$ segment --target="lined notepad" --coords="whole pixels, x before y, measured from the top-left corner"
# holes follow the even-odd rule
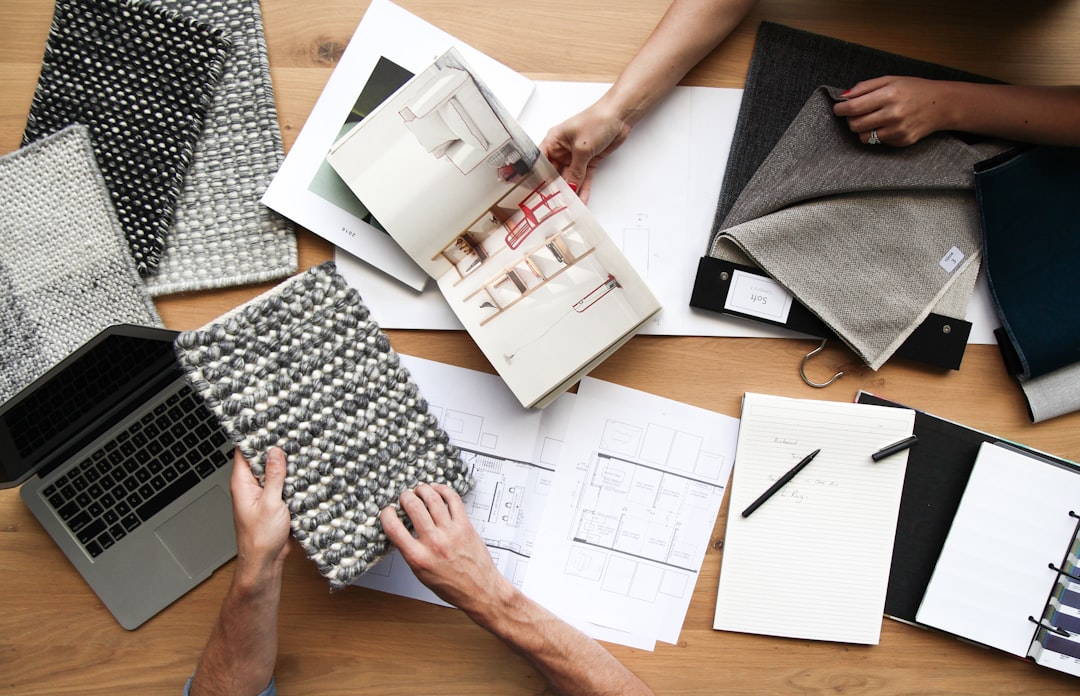
[[[907,457],[906,451],[874,463],[871,454],[912,434],[915,413],[911,410],[859,404],[795,399],[748,393],[744,398],[714,624],[715,629],[809,639],[871,644],[878,643],[898,512]],[[738,514],[803,457],[820,447],[818,456],[748,518]]]

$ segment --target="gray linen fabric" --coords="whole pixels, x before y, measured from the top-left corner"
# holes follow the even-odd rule
[[[107,326],[118,323],[159,326],[163,325],[140,279],[95,157],[87,128],[71,126],[0,158],[0,402],[8,399]]]
[[[1020,380],[1020,385],[1028,404],[1032,420],[1036,423],[1080,410],[1080,363],[1076,363],[1037,377]]]
[[[822,85],[849,87],[860,81],[885,75],[908,75],[926,78],[983,82],[992,81],[978,75],[770,22],[762,22],[759,26],[749,67],[735,132],[725,172],[712,231],[715,235],[734,202],[816,88]]]
[[[285,277],[297,271],[297,252],[294,225],[259,202],[284,156],[266,50],[259,0],[156,0],[159,5],[222,30],[232,44],[184,181],[157,273],[145,280],[152,296],[261,282]]]
[[[951,307],[965,306],[973,286],[982,241],[974,199],[973,164],[1003,149],[1001,145],[972,146],[946,134],[936,134],[909,148],[867,147],[831,112],[836,93],[823,88],[816,90],[732,206],[709,252],[712,257],[732,258],[726,247],[732,243],[831,327],[872,369],[878,369],[921,323],[954,285],[967,294],[963,299],[950,298]],[[952,253],[955,264],[942,263]]]

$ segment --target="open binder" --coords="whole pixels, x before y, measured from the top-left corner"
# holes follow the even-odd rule
[[[915,410],[914,433],[919,439],[908,455],[885,604],[886,616],[925,628],[935,628],[1030,659],[1041,665],[1080,676],[1080,517],[1080,466],[920,410]],[[908,406],[862,391],[856,402],[903,408]],[[1021,606],[1004,611],[1005,597],[1022,596]],[[979,533],[973,538],[964,538],[962,530]]]
[[[1039,664],[1080,676],[1080,576],[1077,569],[1078,517],[1080,506],[1080,468],[1037,456],[1004,443],[983,443],[916,617],[917,622],[1023,657],[1030,657]]]

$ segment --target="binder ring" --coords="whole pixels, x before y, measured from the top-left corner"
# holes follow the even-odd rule
[[[1041,620],[1037,620],[1032,616],[1029,615],[1028,620],[1043,629],[1067,638],[1072,637],[1071,633],[1065,630],[1047,623]]]
[[[1048,563],[1048,567],[1060,575],[1064,575],[1075,581],[1080,582],[1080,576],[1069,572],[1061,568],[1056,567],[1054,563]]]
[[[800,375],[805,383],[810,386],[816,388],[824,388],[830,385],[845,374],[842,370],[833,375],[828,381],[821,383],[815,382],[808,378],[806,371],[806,365],[809,359],[820,352],[825,348],[828,339],[822,339],[819,346],[805,355],[802,360],[800,368]]]

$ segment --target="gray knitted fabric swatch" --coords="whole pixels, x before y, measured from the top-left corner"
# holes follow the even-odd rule
[[[40,74],[23,138],[24,145],[74,123],[88,127],[97,159],[140,274],[149,275],[156,269],[187,168],[223,65],[229,42],[219,32],[191,19],[138,0],[57,0]]]
[[[176,340],[177,353],[189,380],[219,418],[259,477],[264,471],[266,449],[279,445],[288,455],[288,468],[283,494],[292,516],[292,533],[335,590],[346,585],[378,561],[390,546],[377,515],[384,506],[396,505],[401,492],[422,482],[443,482],[464,495],[473,485],[468,471],[378,325],[370,319],[367,307],[329,261],[285,282],[199,330],[181,333]]]
[[[283,278],[297,271],[297,251],[294,225],[259,202],[261,197],[284,156],[268,62],[259,0],[157,0],[158,4],[223,30],[232,44],[186,176],[157,273],[145,279],[152,295],[239,285]]]
[[[1004,149],[1002,144],[969,145],[947,134],[937,134],[906,148],[865,146],[831,110],[838,91],[821,88],[815,92],[735,201],[709,251],[712,257],[733,258],[726,246],[732,243],[831,327],[872,369],[878,369],[955,286],[963,290],[962,311],[972,292],[982,244],[974,193],[973,164]]]
[[[0,158],[0,402],[8,399],[107,326],[119,323],[159,326],[163,325],[136,271],[85,128],[75,125]]]

